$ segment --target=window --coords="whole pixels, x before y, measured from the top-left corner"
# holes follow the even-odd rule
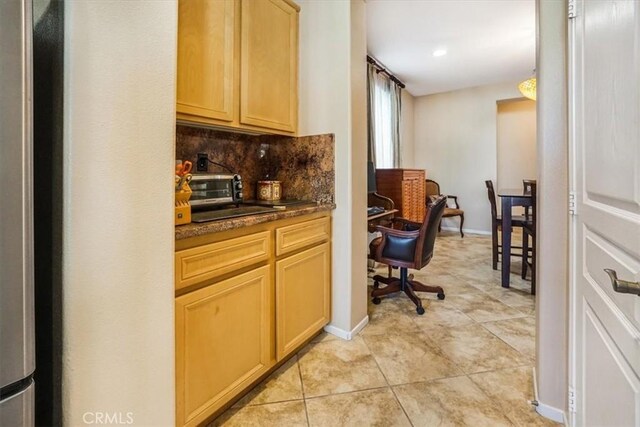
[[[377,168],[394,168],[400,166],[400,149],[399,144],[400,134],[400,87],[386,75],[378,70],[375,65],[369,63],[368,82],[369,94],[368,98],[369,116],[369,151],[371,159]]]

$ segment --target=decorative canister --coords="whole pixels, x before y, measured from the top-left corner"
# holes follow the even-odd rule
[[[281,200],[281,181],[258,181],[257,192],[257,196],[258,200],[268,200],[266,201]]]

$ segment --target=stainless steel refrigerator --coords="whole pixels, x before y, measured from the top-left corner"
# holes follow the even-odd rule
[[[0,0],[0,426],[29,426],[34,424],[34,386],[33,375],[35,368],[34,319],[34,278],[32,146],[33,137],[32,102],[32,35],[31,0]]]

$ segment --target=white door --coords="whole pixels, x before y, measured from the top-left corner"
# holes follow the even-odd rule
[[[640,3],[633,0],[578,0],[576,4],[577,17],[573,20],[572,61],[571,81],[573,93],[570,104],[573,109],[572,187],[576,194],[576,216],[572,217],[572,320],[575,332],[572,336],[572,382],[575,387],[575,413],[570,416],[575,426],[640,426],[640,296],[616,292],[605,269],[615,270],[619,279],[631,282],[640,282]]]

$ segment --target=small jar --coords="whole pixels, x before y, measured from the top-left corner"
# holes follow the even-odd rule
[[[281,199],[281,181],[258,181],[257,192],[257,199],[260,200],[272,201]]]

